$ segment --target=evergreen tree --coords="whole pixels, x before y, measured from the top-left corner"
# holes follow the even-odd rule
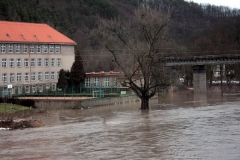
[[[65,75],[65,71],[62,69],[61,69],[59,74],[59,78],[57,83],[57,87],[62,89],[63,91],[64,89],[64,88],[68,86],[68,83]]]
[[[71,68],[71,78],[74,85],[79,86],[80,84],[80,83],[84,82],[84,80],[86,76],[83,65],[83,62],[79,51],[77,51],[77,53],[75,55],[75,60]]]

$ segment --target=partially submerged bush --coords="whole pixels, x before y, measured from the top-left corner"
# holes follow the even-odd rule
[[[45,125],[41,122],[36,120],[26,120],[16,121],[10,120],[6,120],[4,121],[0,121],[0,128],[18,129],[33,128],[37,127],[41,127]]]
[[[21,105],[23,106],[35,108],[35,101],[31,99],[22,99],[8,98],[1,98],[0,96],[0,103],[7,103]]]

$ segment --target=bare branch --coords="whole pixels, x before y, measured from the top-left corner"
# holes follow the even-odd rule
[[[113,60],[121,70],[123,74],[124,79],[122,81],[122,85],[128,87],[134,91],[139,98],[144,101],[145,99],[148,103],[149,98],[155,95],[159,87],[163,88],[167,88],[171,82],[169,76],[171,75],[166,73],[169,70],[162,64],[165,56],[163,47],[168,43],[165,38],[167,33],[168,16],[169,15],[158,11],[154,11],[140,10],[140,9],[135,12],[135,19],[132,21],[127,23],[118,19],[113,20],[108,22],[104,21],[99,27],[98,35],[100,34],[105,47],[113,56]],[[147,106],[143,106],[140,108],[148,108],[148,104]]]

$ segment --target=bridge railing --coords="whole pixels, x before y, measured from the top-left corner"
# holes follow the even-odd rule
[[[179,57],[166,57],[165,60],[166,63],[171,62],[180,62],[185,61],[183,62],[190,61],[216,61],[221,60],[221,61],[225,60],[227,61],[236,60],[240,60],[240,54],[224,54],[222,55],[209,55],[199,56],[195,56]]]

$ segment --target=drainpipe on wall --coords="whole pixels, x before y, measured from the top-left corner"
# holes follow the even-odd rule
[[[31,75],[32,77],[31,72],[31,62],[30,49],[30,44],[28,44],[28,47],[29,59],[30,64],[29,69],[30,71],[29,76],[30,80],[29,78],[29,87],[30,95],[32,93],[32,89],[31,84],[32,84],[31,79],[32,78]]]

